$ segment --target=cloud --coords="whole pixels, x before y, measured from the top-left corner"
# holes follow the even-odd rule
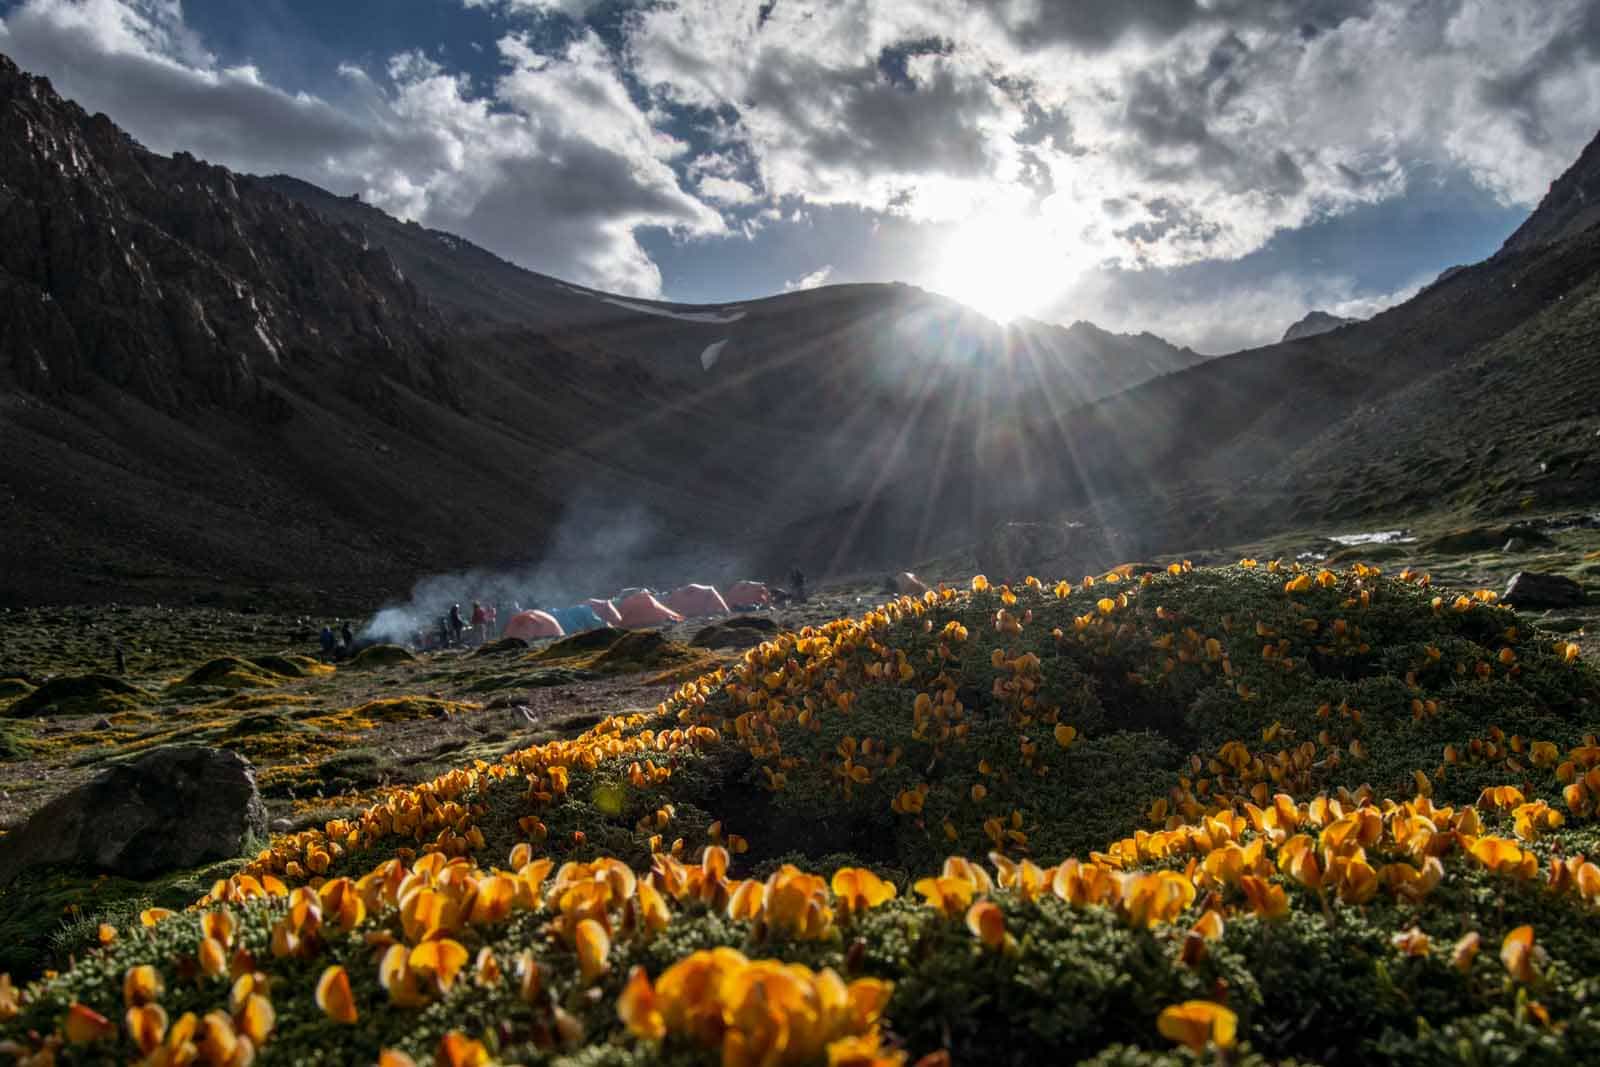
[[[783,287],[783,291],[787,293],[811,289],[826,285],[835,270],[831,264],[821,267],[803,277],[786,282]]]
[[[707,117],[706,134],[745,153],[769,195],[786,202],[853,206],[926,223],[1029,213],[1078,259],[1135,268],[1162,268],[1249,255],[1281,232],[1404,194],[1418,170],[1459,169],[1508,202],[1530,205],[1590,137],[1600,95],[1599,16],[1592,0],[1508,6],[1496,0],[1404,4],[1354,0],[1189,0],[959,3],[954,0],[791,2],[758,6],[741,0],[662,0],[626,22],[628,67],[662,104]]]
[[[133,135],[157,151],[185,149],[244,171],[286,171],[341,191],[356,190],[380,207],[482,243],[532,268],[619,292],[655,297],[661,290],[660,271],[636,240],[639,229],[658,226],[696,237],[727,232],[720,214],[684,188],[671,164],[684,145],[660,131],[632,99],[612,55],[592,32],[577,33],[559,52],[543,54],[512,33],[498,41],[502,67],[490,93],[475,94],[468,79],[417,53],[401,53],[376,73],[350,63],[341,68],[347,95],[338,101],[287,91],[267,83],[253,67],[223,67],[185,26],[179,5],[169,0],[26,0],[0,24],[0,46],[26,68],[51,74],[59,90],[91,108],[110,111]]]
[[[1393,291],[1367,291],[1346,273],[1317,276],[1281,274],[1253,284],[1211,285],[1194,276],[1194,267],[1181,274],[1164,271],[1095,271],[1078,278],[1051,308],[1057,318],[1081,317],[1116,332],[1148,331],[1206,354],[1219,355],[1277,342],[1288,327],[1315,309],[1350,318],[1369,318],[1414,296],[1432,278],[1415,280]]]

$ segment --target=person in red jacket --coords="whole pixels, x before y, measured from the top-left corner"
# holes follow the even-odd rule
[[[472,605],[471,626],[474,632],[477,643],[484,643],[486,636],[488,616],[483,606],[475,600]]]

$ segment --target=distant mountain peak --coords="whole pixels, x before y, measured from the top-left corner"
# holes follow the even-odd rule
[[[1282,339],[1284,343],[1325,333],[1361,321],[1357,319],[1338,316],[1321,310],[1314,310],[1289,327]]]
[[[1600,223],[1600,133],[1584,150],[1576,162],[1554,181],[1536,210],[1505,242],[1501,253],[1526,251],[1561,241]]]

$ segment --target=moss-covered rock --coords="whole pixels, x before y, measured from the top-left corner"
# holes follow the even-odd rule
[[[101,674],[55,677],[9,705],[4,714],[15,717],[30,717],[48,715],[97,715],[108,716],[147,703],[152,699],[149,693],[117,677]]]
[[[408,650],[398,645],[390,644],[375,644],[362,649],[349,662],[348,666],[353,669],[371,669],[416,662],[416,657]]]

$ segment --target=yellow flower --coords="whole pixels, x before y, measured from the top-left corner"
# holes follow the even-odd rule
[[[1474,931],[1463,935],[1453,946],[1451,956],[1452,965],[1464,973],[1470,971],[1473,961],[1479,950],[1481,942],[1480,935]]]
[[[990,584],[986,576],[980,574],[972,578],[970,585],[972,591],[976,593],[983,593],[989,589]]]
[[[1428,956],[1431,946],[1431,942],[1428,936],[1417,927],[1413,926],[1409,929],[1391,936],[1391,943],[1403,954],[1413,956]]]
[[[116,1037],[117,1027],[110,1020],[75,1000],[69,1006],[64,1028],[66,1039],[73,1044],[85,1044]]]
[[[150,1056],[160,1045],[167,1032],[168,1015],[159,1004],[146,1004],[126,1009],[124,1021],[129,1037],[145,1056]]]
[[[485,1045],[480,1041],[470,1038],[458,1031],[449,1031],[441,1039],[436,1054],[436,1067],[484,1067],[491,1063],[491,1057]]]
[[[647,1040],[660,1041],[667,1033],[665,1018],[658,1005],[655,991],[644,968],[636,965],[632,969],[617,1004],[619,1018],[634,1036]]]
[[[431,977],[441,993],[451,990],[458,974],[468,961],[469,953],[463,945],[451,939],[442,938],[425,942],[412,949],[408,955],[407,967],[424,977]]]
[[[124,976],[123,989],[125,1007],[134,1007],[153,1002],[158,999],[163,991],[163,984],[155,968],[149,965],[138,965],[129,969]]]
[[[16,1017],[20,1012],[20,996],[11,979],[9,973],[0,973],[0,1022],[4,1022]]]
[[[1283,887],[1255,876],[1245,875],[1240,880],[1240,886],[1246,895],[1253,913],[1260,917],[1268,919],[1278,919],[1288,914],[1289,906]]]
[[[315,1002],[332,1021],[352,1025],[359,1018],[347,972],[342,966],[334,965],[325,969],[316,987]]]
[[[896,895],[895,886],[863,868],[844,867],[836,871],[831,880],[831,887],[845,915],[857,914],[893,899]]]
[[[1534,980],[1537,976],[1533,965],[1534,943],[1534,931],[1532,925],[1522,925],[1509,932],[1503,940],[1501,951],[1501,960],[1507,970],[1515,980],[1526,983]]]
[[[923,878],[914,884],[913,889],[923,897],[929,906],[941,911],[948,918],[953,918],[969,906],[976,890],[972,882],[965,879],[941,876],[937,878]]]
[[[1077,730],[1070,725],[1058,723],[1053,730],[1054,739],[1061,748],[1065,749],[1070,747],[1074,742],[1077,736]]]
[[[610,969],[607,960],[611,946],[610,938],[604,926],[594,919],[584,919],[578,923],[576,934],[576,945],[581,973],[586,981],[592,982]]]
[[[971,905],[966,914],[965,920],[969,931],[987,947],[998,950],[1005,946],[1007,938],[1004,916],[999,907],[990,901],[984,900]]]
[[[1238,1020],[1236,1014],[1223,1006],[1205,1000],[1191,1000],[1164,1009],[1158,1018],[1158,1029],[1162,1035],[1197,1052],[1203,1052],[1209,1044],[1215,1044],[1218,1049],[1226,1051],[1234,1047]]]

